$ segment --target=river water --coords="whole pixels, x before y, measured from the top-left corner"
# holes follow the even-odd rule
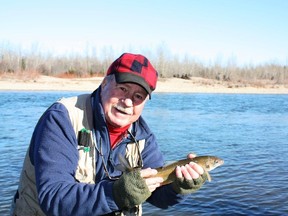
[[[207,183],[197,192],[188,197],[184,202],[179,205],[163,210],[144,203],[144,215],[288,215],[288,95],[224,94],[173,94],[155,93],[145,107],[143,115],[156,135],[161,149],[165,155],[165,159],[169,162],[185,157],[188,152],[194,152],[200,155],[215,155],[225,160],[225,164],[221,167],[211,171],[212,181]],[[16,188],[25,153],[37,120],[50,104],[59,98],[80,94],[80,92],[19,92],[9,91],[0,93],[0,215],[8,215],[11,200]]]

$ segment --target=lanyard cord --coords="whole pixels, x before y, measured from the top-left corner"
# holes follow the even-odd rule
[[[111,180],[116,180],[120,178],[116,177],[111,177],[108,170],[107,165],[105,162],[104,157],[102,150],[102,140],[101,136],[99,141],[100,145],[100,149],[98,146],[98,142],[96,142],[96,139],[95,130],[93,127],[92,134],[93,132],[93,137],[95,145],[95,147],[100,156],[101,156],[103,168],[107,177]],[[138,142],[133,134],[132,134],[129,129],[128,132],[132,138],[137,148],[137,152],[139,157],[138,162],[138,168],[142,168],[143,166],[143,161],[142,156],[140,150],[139,142]]]
[[[118,177],[111,177],[108,170],[107,166],[105,162],[103,153],[102,152],[102,140],[101,136],[99,141],[100,143],[100,150],[98,147],[96,140],[95,132],[93,128],[93,137],[95,140],[95,147],[97,151],[101,157],[103,168],[106,175],[110,180],[117,180],[120,178]]]
[[[102,139],[100,135],[100,139],[99,141],[100,145],[100,149],[98,146],[98,143],[96,137],[96,132],[94,127],[93,126],[92,133],[92,139],[93,139],[95,144],[95,148],[100,156],[101,156],[103,168],[106,175],[110,180],[116,180],[120,178],[118,177],[111,177],[108,170],[107,166],[105,162],[104,157],[102,150]],[[94,107],[94,97],[92,97],[92,101],[91,101],[93,109]],[[97,161],[96,154],[95,156],[95,160]]]
[[[93,137],[95,145],[95,147],[97,151],[100,155],[101,156],[103,156],[102,149],[102,139],[100,136],[100,142],[99,140],[100,144],[100,150],[98,147],[98,142],[96,140],[95,130],[93,127],[92,134],[93,132]]]

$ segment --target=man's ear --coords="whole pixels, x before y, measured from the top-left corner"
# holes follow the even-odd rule
[[[101,84],[101,90],[103,90],[103,89],[107,84],[108,81],[106,76],[105,78],[104,76],[104,78]]]

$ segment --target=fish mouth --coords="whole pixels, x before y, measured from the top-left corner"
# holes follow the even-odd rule
[[[114,108],[118,110],[120,112],[127,115],[132,115],[133,114],[132,111],[119,105],[115,104],[114,103],[113,108]]]
[[[218,159],[217,163],[218,161],[218,166],[220,166],[224,164],[224,160],[220,159]]]

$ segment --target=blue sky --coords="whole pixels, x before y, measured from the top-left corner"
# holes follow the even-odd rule
[[[0,47],[16,47],[21,50],[36,50],[54,55],[67,55],[73,53],[83,54],[87,53],[102,56],[106,55],[109,50],[117,57],[123,52],[131,52],[157,56],[160,50],[164,51],[167,56],[176,56],[183,59],[187,55],[198,61],[209,64],[213,63],[246,65],[267,63],[288,64],[288,1],[284,0],[179,0],[175,1],[161,0],[102,0],[63,1],[57,0],[43,1],[29,0],[21,1],[12,0],[6,1],[0,0],[1,5],[0,10]]]

